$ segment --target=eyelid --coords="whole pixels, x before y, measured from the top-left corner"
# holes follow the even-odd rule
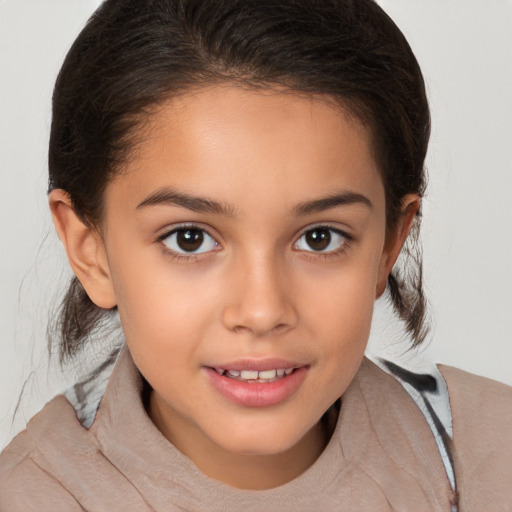
[[[340,226],[336,223],[330,222],[315,222],[304,227],[299,230],[296,237],[297,239],[309,231],[316,229],[320,229],[322,228],[334,231],[342,235],[349,240],[353,240],[354,236],[346,229]]]
[[[219,238],[217,234],[213,234],[214,230],[210,226],[203,224],[199,222],[177,222],[179,223],[167,225],[166,227],[159,229],[156,237],[156,241],[160,241],[164,239],[174,232],[181,230],[192,229],[203,231],[216,240]]]
[[[162,245],[165,252],[167,254],[178,260],[186,260],[208,256],[209,253],[219,250],[221,246],[217,239],[218,237],[213,235],[210,231],[210,229],[199,223],[185,222],[167,227],[162,233],[157,236],[156,241]],[[191,252],[174,250],[163,242],[168,238],[179,231],[188,230],[186,229],[201,231],[208,237],[212,239],[216,248],[198,252]]]
[[[354,236],[339,227],[326,223],[322,223],[320,222],[307,226],[301,230],[300,234],[296,238],[293,247],[295,250],[320,256],[321,255],[325,256],[338,254],[345,251],[349,243],[354,240]],[[314,229],[325,229],[333,232],[343,237],[344,241],[339,248],[326,251],[316,251],[313,249],[309,250],[305,249],[295,249],[296,246],[300,239],[305,236],[308,232],[316,230]]]

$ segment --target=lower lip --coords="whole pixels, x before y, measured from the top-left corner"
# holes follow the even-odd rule
[[[302,367],[296,369],[289,375],[270,383],[253,383],[245,382],[233,379],[220,375],[212,368],[205,368],[211,383],[216,390],[227,399],[236,404],[246,407],[266,407],[279,404],[287,399],[295,393],[301,385],[305,378],[308,371],[308,367]]]

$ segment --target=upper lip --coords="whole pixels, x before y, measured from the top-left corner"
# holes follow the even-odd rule
[[[264,371],[276,369],[280,369],[299,368],[307,365],[306,364],[296,361],[287,360],[278,358],[268,358],[264,359],[250,358],[241,359],[222,363],[207,365],[206,366],[216,369],[250,371]]]

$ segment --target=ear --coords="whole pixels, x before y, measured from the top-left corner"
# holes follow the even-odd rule
[[[401,214],[394,228],[388,233],[380,263],[376,293],[377,298],[381,296],[385,290],[389,276],[412,226],[415,217],[419,209],[421,202],[420,197],[416,194],[409,194],[404,197],[402,203]]]
[[[53,189],[49,195],[49,203],[53,221],[59,236],[66,250],[67,256],[74,273],[80,281],[91,300],[100,308],[111,309],[116,305],[116,301],[109,270],[107,256],[103,241],[98,231],[85,225],[80,219],[73,208],[71,201],[67,193],[61,189]]]

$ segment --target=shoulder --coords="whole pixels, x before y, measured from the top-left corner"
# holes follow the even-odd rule
[[[463,510],[507,510],[512,500],[512,489],[510,478],[512,470],[512,387],[507,385],[448,366],[440,365],[439,367],[447,383],[452,411],[453,425],[453,445],[452,449],[458,488]]]
[[[0,455],[0,508],[1,512],[43,510],[83,510],[53,473],[44,452],[40,450],[39,440],[52,438],[51,430],[55,430],[63,419],[74,416],[74,412],[63,396],[59,396],[46,405],[44,409],[30,421],[25,430],[16,436]]]
[[[74,408],[63,395],[59,395],[47,404],[28,424],[26,430],[17,435],[0,456],[0,512],[6,512],[52,510],[81,511],[86,510],[109,511],[122,509],[127,512],[135,511],[140,512],[148,509],[144,499],[133,485],[129,476],[118,468],[105,454],[104,447],[98,439],[98,421],[90,428],[83,427],[78,419]],[[111,444],[118,433],[110,426],[108,412],[103,417],[103,426],[107,434],[105,441]],[[124,460],[125,452],[120,453],[127,472],[132,471],[133,460]]]
[[[439,365],[440,370],[447,383],[452,411],[454,427],[454,436],[458,435],[461,442],[466,438],[470,439],[477,435],[481,441],[488,439],[488,442],[494,443],[499,441],[494,437],[497,433],[501,436],[506,435],[512,436],[512,430],[510,426],[512,422],[512,387],[505,384],[458,369],[449,366]]]

